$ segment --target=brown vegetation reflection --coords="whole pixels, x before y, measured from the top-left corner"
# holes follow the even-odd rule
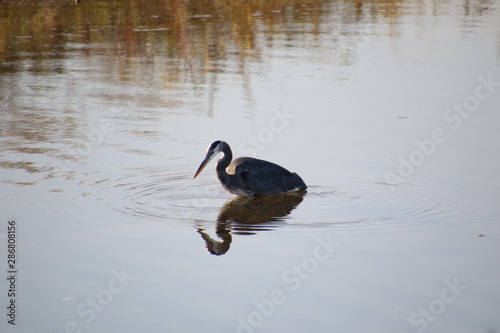
[[[13,61],[22,58],[42,59],[63,57],[70,43],[89,44],[93,49],[105,45],[106,51],[117,57],[143,56],[146,62],[153,61],[155,56],[161,55],[170,59],[181,60],[177,75],[190,68],[203,68],[202,72],[222,71],[225,65],[218,62],[234,56],[242,62],[245,57],[260,58],[262,46],[272,47],[275,35],[284,33],[289,41],[298,40],[305,34],[320,34],[322,23],[333,18],[353,23],[367,15],[398,16],[400,0],[348,1],[317,0],[237,1],[226,0],[196,1],[162,0],[131,0],[127,1],[82,1],[77,5],[68,5],[68,1],[61,1],[62,6],[0,6],[0,60],[4,63],[2,71],[6,71],[5,62],[15,68]],[[237,67],[236,71],[243,70]]]
[[[158,55],[181,61],[177,75],[186,69],[197,67],[206,72],[216,72],[224,69],[224,65],[219,62],[233,56],[242,61],[245,57],[260,58],[262,46],[273,47],[273,36],[284,33],[289,41],[298,40],[305,34],[316,35],[325,31],[322,26],[333,20],[338,20],[344,24],[355,23],[370,17],[396,17],[409,8],[401,0],[352,0],[346,1],[324,0],[282,0],[270,1],[250,0],[246,1],[216,0],[181,1],[176,0],[82,1],[76,4],[67,0],[41,1],[2,1],[6,3],[22,3],[26,6],[0,5],[0,58],[2,65],[0,73],[17,67],[14,61],[22,58],[43,59],[56,59],[64,56],[71,43],[87,44],[102,51],[102,46],[116,57],[142,56],[147,63]],[[482,15],[478,10],[487,11],[488,7],[485,2],[464,1],[464,15]],[[427,2],[422,0],[415,10],[424,13]],[[28,7],[29,2],[40,5]]]
[[[285,220],[283,219],[302,202],[306,191],[296,191],[273,196],[248,198],[246,197],[236,197],[226,202],[221,209],[217,218],[216,229],[216,235],[221,240],[216,240],[210,237],[202,228],[198,228],[198,233],[200,233],[206,244],[206,248],[211,254],[218,255],[224,254],[229,250],[232,239],[232,234],[246,235],[250,235],[262,230],[272,230]]]

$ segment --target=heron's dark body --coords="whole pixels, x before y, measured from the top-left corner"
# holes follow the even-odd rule
[[[231,193],[241,196],[251,197],[258,196],[269,196],[295,190],[306,190],[307,186],[297,173],[293,173],[278,165],[267,161],[249,157],[244,157],[238,158],[231,162],[232,158],[232,152],[228,144],[223,141],[215,141],[208,147],[206,157],[195,175],[195,178],[211,159],[214,156],[219,152],[223,154],[221,158],[217,161],[216,170],[217,176],[224,189]]]
[[[217,175],[222,186],[228,191],[237,195],[250,197],[257,196],[269,196],[300,189],[304,190],[308,188],[299,176],[276,164],[266,161],[249,157],[242,157],[234,160],[230,164],[226,169],[227,173],[220,172],[223,166],[216,165]]]

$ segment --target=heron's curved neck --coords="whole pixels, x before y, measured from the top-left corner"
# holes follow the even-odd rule
[[[226,169],[230,164],[232,160],[232,152],[228,144],[224,142],[222,142],[222,156],[218,161],[216,166],[216,170],[219,175],[223,176],[227,175]]]

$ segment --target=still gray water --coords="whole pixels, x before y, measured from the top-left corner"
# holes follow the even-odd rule
[[[44,1],[4,1],[0,6],[0,264],[6,278],[0,284],[1,332],[410,332],[500,332],[500,228],[500,2],[476,0],[424,1],[248,1],[244,2],[156,1]],[[234,157],[249,156],[271,161],[299,174],[308,186],[307,194],[295,193],[256,199],[238,198],[223,191],[214,174],[215,160],[193,181],[208,144],[216,140],[228,141]]]

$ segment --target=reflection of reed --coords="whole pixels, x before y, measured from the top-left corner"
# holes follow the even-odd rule
[[[279,222],[301,203],[306,191],[296,191],[274,196],[250,198],[244,197],[237,197],[225,203],[221,209],[217,218],[216,231],[217,237],[221,239],[220,241],[212,238],[200,228],[198,231],[202,236],[206,243],[206,248],[211,254],[218,255],[222,255],[228,251],[232,240],[231,234],[242,234],[249,235],[261,230],[271,230],[276,227],[276,222]]]
[[[319,34],[321,24],[331,20],[330,16],[333,6],[339,17],[357,17],[358,12],[378,15],[377,10],[384,14],[397,15],[400,0],[370,1],[351,0],[351,5],[337,6],[333,0],[296,0],[260,1],[256,0],[240,1],[215,0],[210,2],[182,2],[178,0],[143,0],[96,2],[81,1],[79,5],[67,6],[73,0],[40,0],[38,7],[28,5],[28,0],[23,7],[6,9],[16,11],[0,21],[0,52],[0,60],[7,60],[12,51],[35,55],[52,54],[49,50],[60,50],[65,43],[79,43],[97,45],[112,44],[111,50],[116,57],[149,56],[151,41],[155,44],[155,51],[165,52],[166,58],[180,60],[175,75],[182,79],[188,69],[189,75],[221,71],[220,61],[236,57],[235,66],[240,72],[246,58],[260,59],[262,45],[273,46],[273,35],[286,34],[287,41],[298,39],[305,34]],[[30,38],[28,43],[19,43],[19,36]],[[206,78],[192,78],[198,83]],[[122,68],[127,71],[134,68]],[[166,75],[171,78],[172,72]]]
[[[285,33],[288,41],[299,39],[305,34],[319,34],[321,25],[336,18],[348,25],[369,17],[398,17],[403,10],[412,10],[400,0],[351,0],[343,2],[328,0],[287,0],[265,1],[256,0],[238,1],[216,0],[208,2],[169,0],[143,0],[92,2],[81,1],[78,5],[67,6],[75,0],[0,0],[0,4],[23,5],[3,8],[4,14],[0,23],[0,60],[6,60],[10,53],[20,47],[19,51],[41,54],[39,47],[60,50],[65,43],[80,43],[98,45],[112,43],[115,55],[140,55],[149,52],[146,44],[153,41],[163,46],[168,58],[190,62],[194,61],[208,72],[219,69],[215,61],[226,59],[231,55],[237,55],[240,61],[247,57],[259,59],[261,43],[272,47],[274,34]],[[488,3],[466,4],[463,15],[480,15],[491,9]],[[426,13],[426,2],[421,2],[412,9],[416,15]],[[30,37],[29,42],[19,44],[18,37]],[[183,63],[177,74],[182,75],[182,68],[190,63]],[[154,32],[149,36],[140,31]]]

